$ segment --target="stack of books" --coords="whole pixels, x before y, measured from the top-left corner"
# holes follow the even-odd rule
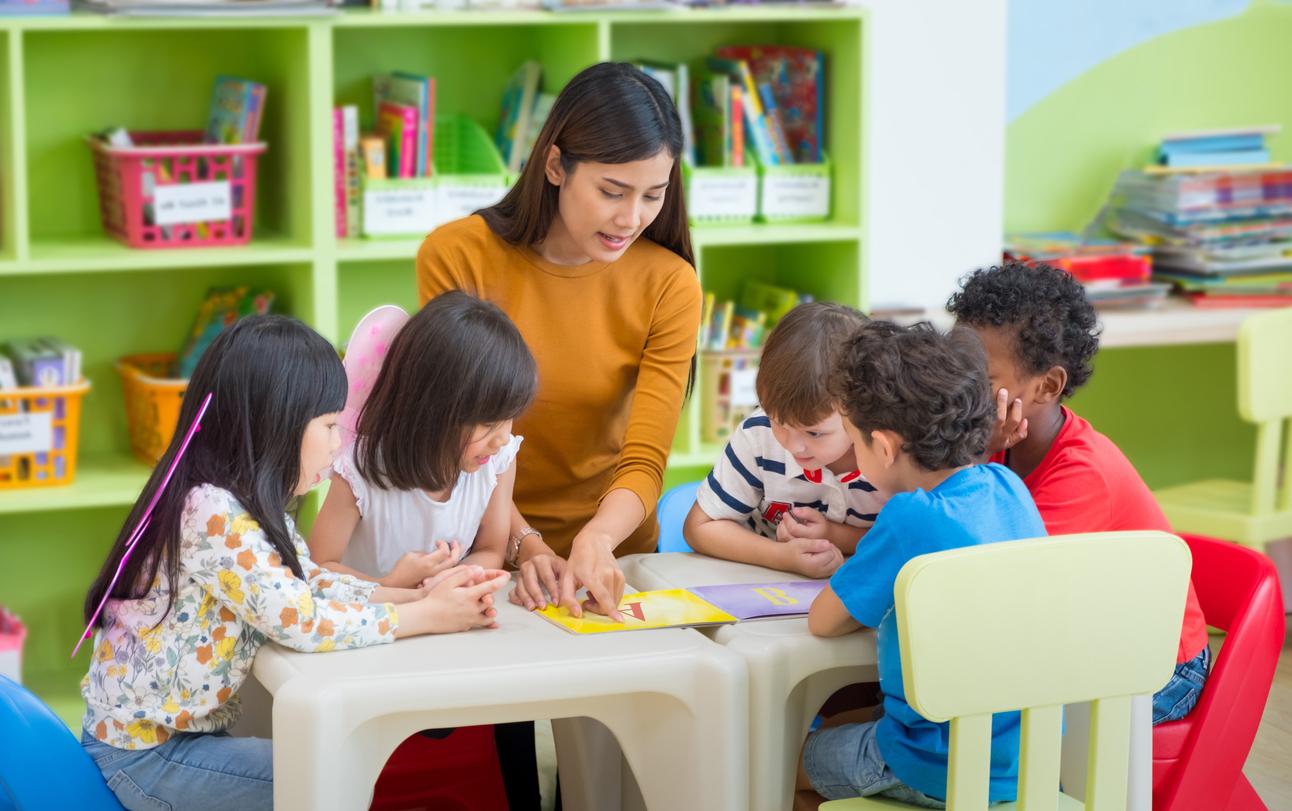
[[[432,77],[399,71],[373,77],[372,132],[362,132],[358,105],[344,105],[333,109],[333,151],[336,233],[338,237],[355,237],[361,234],[361,210],[362,180],[426,178],[432,176],[435,144],[436,80]]]
[[[1149,308],[1159,306],[1170,290],[1171,284],[1151,281],[1152,262],[1147,248],[1136,243],[1088,238],[1065,232],[1012,234],[1006,238],[1005,258],[1020,261],[1042,263],[1066,270],[1084,286],[1089,300],[1096,308]]]
[[[801,295],[795,291],[751,279],[744,282],[739,305],[733,300],[718,301],[714,292],[706,292],[704,299],[701,330],[701,349],[714,352],[760,350],[768,333],[784,315],[800,303],[813,300],[810,296]]]
[[[1118,178],[1103,216],[1103,225],[1111,232],[1152,247],[1154,280],[1173,283],[1197,306],[1280,306],[1292,304],[1292,170],[1278,167],[1257,167],[1162,175],[1146,171],[1127,171]]]
[[[225,16],[285,16],[334,14],[337,6],[330,0],[76,0],[75,6],[79,9],[120,16],[175,16],[198,17]]]

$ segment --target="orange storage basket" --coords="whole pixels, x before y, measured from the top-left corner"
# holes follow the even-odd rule
[[[80,418],[82,397],[92,388],[88,380],[73,385],[53,387],[25,387],[0,391],[0,430],[25,430],[23,426],[10,424],[29,415],[50,414],[51,441],[50,449],[25,452],[0,453],[0,490],[71,484],[75,477],[78,455]]]
[[[122,381],[132,453],[142,461],[150,465],[157,463],[170,443],[178,422],[181,403],[189,381],[167,377],[176,360],[175,354],[142,354],[120,358],[116,367]]]

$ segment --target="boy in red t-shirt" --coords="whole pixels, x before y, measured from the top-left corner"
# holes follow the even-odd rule
[[[988,355],[990,378],[1002,424],[1018,425],[1018,429],[994,438],[992,461],[1003,463],[1025,481],[1050,535],[1148,529],[1171,531],[1170,525],[1146,485],[1116,445],[1061,403],[1091,377],[1091,361],[1098,348],[1097,319],[1081,285],[1067,272],[1052,267],[1008,263],[972,273],[948,302],[949,311],[978,334]],[[1174,676],[1153,699],[1153,724],[1180,719],[1195,707],[1210,667],[1205,620],[1193,588],[1189,586]]]

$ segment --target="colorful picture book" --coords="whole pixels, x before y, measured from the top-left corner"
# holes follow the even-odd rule
[[[387,150],[389,157],[390,177],[430,177],[433,173],[436,90],[434,78],[401,71],[375,76],[373,80],[373,99],[378,131],[387,138]]]
[[[185,343],[178,355],[176,376],[185,379],[190,378],[202,354],[222,331],[244,316],[270,313],[275,295],[270,291],[252,290],[244,286],[233,287],[210,289],[199,307],[193,326]]]
[[[730,46],[718,49],[719,56],[747,61],[757,84],[770,90],[776,114],[779,118],[794,163],[818,163],[824,160],[825,54],[811,49],[777,45],[757,45],[752,46]]]
[[[564,607],[551,605],[535,613],[566,631],[577,634],[589,634],[673,627],[696,627],[734,623],[737,618],[719,609],[685,589],[670,589],[625,594],[618,608],[624,619],[623,623],[612,621],[609,617],[585,610],[582,617],[575,617]]]
[[[798,581],[702,586],[693,586],[688,590],[741,621],[806,615],[812,603],[828,583],[827,579]]]
[[[526,157],[524,148],[531,125],[531,120],[542,84],[542,65],[532,60],[524,63],[513,75],[504,92],[499,123],[495,135],[495,143],[509,173],[518,173]]]
[[[221,75],[216,78],[212,102],[204,139],[209,143],[226,144],[253,143],[257,141],[263,114],[267,89],[265,85],[253,81]]]
[[[826,580],[719,585],[647,591],[624,595],[619,607],[625,621],[616,623],[605,616],[585,610],[582,618],[573,617],[565,607],[550,606],[536,613],[565,630],[577,634],[588,634],[673,627],[704,627],[744,621],[806,615],[815,597],[826,587]]]

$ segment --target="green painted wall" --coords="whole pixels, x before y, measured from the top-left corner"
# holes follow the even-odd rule
[[[1292,93],[1288,92],[1287,77],[1292,74],[1292,8],[1258,4],[1239,17],[1165,35],[1108,60],[1041,101],[1018,118],[1008,129],[1006,164],[1006,223],[1008,231],[1080,229],[1097,213],[1119,171],[1142,166],[1159,137],[1171,131],[1271,123],[1292,124]],[[1071,404],[1121,446],[1153,487],[1209,476],[1250,477],[1255,433],[1236,416],[1233,344],[1111,350],[1100,352],[1093,379]],[[1275,158],[1292,160],[1292,130],[1270,139]]]

